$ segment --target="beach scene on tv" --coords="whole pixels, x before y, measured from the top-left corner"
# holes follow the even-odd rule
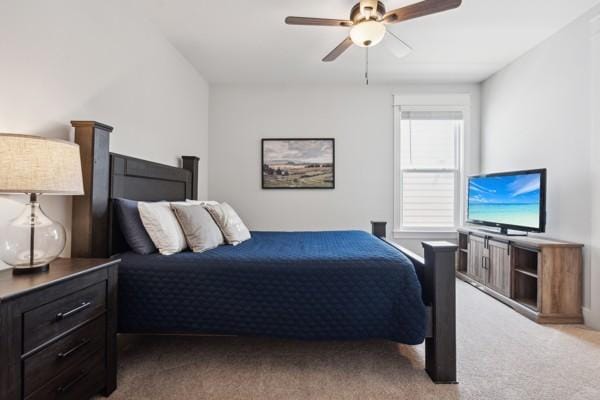
[[[523,175],[472,178],[469,183],[469,198],[468,219],[473,220],[512,225],[539,229],[540,218],[541,186],[541,174],[527,174]]]

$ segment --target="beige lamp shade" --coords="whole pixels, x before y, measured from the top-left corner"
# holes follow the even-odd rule
[[[68,195],[79,195],[83,194],[82,172],[79,146],[74,143],[60,140],[17,134],[0,134],[0,193],[36,193]]]

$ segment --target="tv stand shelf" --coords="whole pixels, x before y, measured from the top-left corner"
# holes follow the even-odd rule
[[[520,269],[522,268],[515,267],[515,272],[518,273],[526,275],[532,277],[536,279],[538,278],[538,276],[536,272],[529,271],[525,269]]]
[[[539,323],[582,323],[582,244],[573,243],[529,236],[509,236],[471,228],[459,228],[459,250],[457,254],[456,273],[458,277],[503,302],[522,314]]]

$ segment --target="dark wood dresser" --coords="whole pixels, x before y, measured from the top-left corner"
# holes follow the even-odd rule
[[[51,264],[48,272],[28,275],[13,275],[11,270],[0,271],[0,400],[26,399],[30,400],[75,399],[80,400],[87,399],[100,392],[107,396],[116,389],[116,340],[117,278],[119,260],[101,259],[59,259]]]

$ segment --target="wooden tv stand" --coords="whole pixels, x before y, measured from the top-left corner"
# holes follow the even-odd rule
[[[468,228],[459,228],[459,250],[457,255],[456,276],[506,304],[527,317],[539,323],[582,323],[582,251],[583,245],[579,244],[526,236],[522,237],[509,236]]]

